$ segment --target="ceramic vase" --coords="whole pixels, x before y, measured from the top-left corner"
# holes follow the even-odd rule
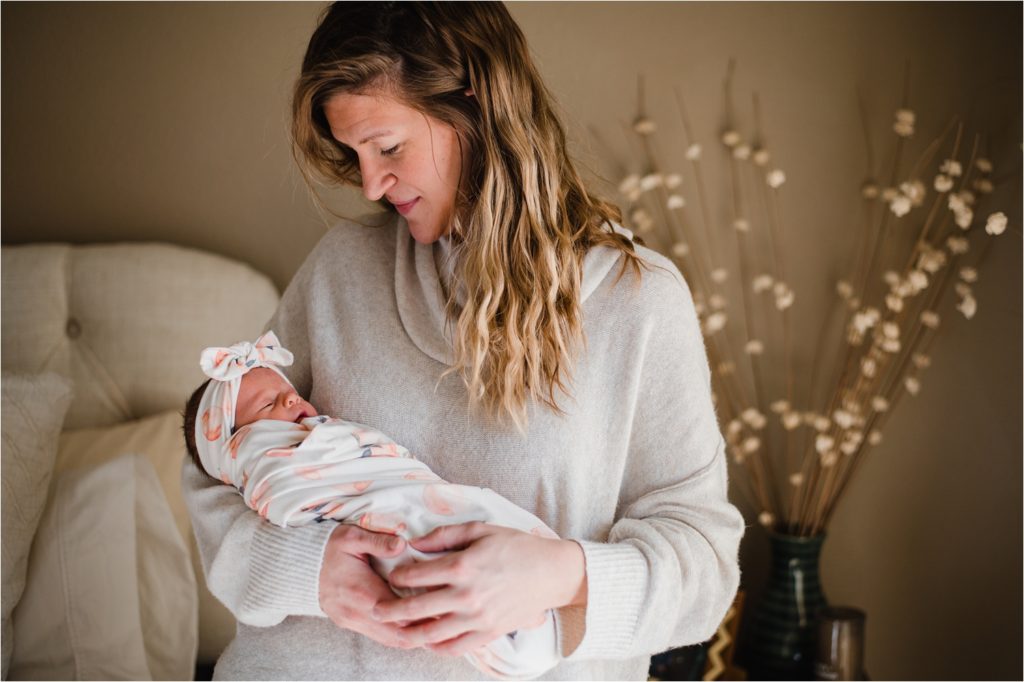
[[[819,612],[827,605],[819,577],[819,558],[825,536],[803,537],[770,531],[771,555],[771,568],[767,586],[753,611],[748,632],[745,660],[750,679],[765,680],[814,680],[814,660],[816,649],[816,622]]]

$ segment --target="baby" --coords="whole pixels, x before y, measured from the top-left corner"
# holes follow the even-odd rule
[[[254,343],[241,343],[229,348],[206,348],[199,363],[210,379],[197,389],[187,403],[184,424],[186,444],[195,463],[214,478],[236,488],[250,508],[272,523],[285,527],[329,520],[358,525],[368,530],[398,535],[409,541],[440,526],[480,521],[549,537],[558,537],[541,520],[488,489],[447,483],[398,444],[372,428],[318,414],[315,408],[300,396],[279,368],[293,363],[292,353],[282,348],[273,332],[268,332]],[[477,669],[499,678],[528,679],[549,670],[558,660],[554,621],[550,611],[540,626],[511,633],[466,656]],[[417,551],[409,543],[398,557],[372,561],[375,570],[386,580],[396,566],[437,557]],[[411,590],[393,588],[401,597],[417,593]]]

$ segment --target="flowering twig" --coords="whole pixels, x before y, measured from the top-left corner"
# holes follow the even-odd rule
[[[758,508],[760,523],[804,535],[821,533],[869,449],[878,444],[896,401],[921,391],[921,374],[931,363],[928,352],[938,334],[940,307],[951,287],[959,298],[956,310],[970,319],[978,307],[971,287],[991,247],[991,238],[1009,230],[1020,233],[1000,212],[988,215],[984,247],[971,249],[976,214],[993,189],[992,162],[978,156],[981,140],[975,137],[965,170],[957,160],[964,128],[954,120],[929,144],[904,177],[900,174],[907,141],[913,135],[917,117],[909,107],[909,81],[894,122],[895,152],[886,160],[889,182],[883,189],[874,184],[874,152],[865,115],[863,123],[868,154],[868,180],[860,188],[864,211],[864,233],[848,280],[838,282],[844,347],[826,384],[822,412],[800,407],[792,358],[792,290],[787,283],[780,196],[786,178],[765,147],[759,98],[753,96],[754,132],[747,140],[738,128],[732,97],[733,62],[724,81],[725,123],[719,138],[729,166],[729,216],[721,225],[712,218],[701,161],[702,155],[679,91],[675,95],[684,131],[685,154],[695,181],[703,240],[688,217],[682,175],[668,172],[655,154],[656,123],[646,115],[642,79],[638,88],[638,113],[629,131],[638,137],[643,174],[628,174],[619,187],[629,202],[629,215],[642,235],[650,234],[677,264],[691,286],[712,369],[713,392],[731,459],[750,475],[733,479]],[[805,397],[806,405],[817,405],[824,346],[833,324],[823,324]],[[769,386],[765,353],[769,347],[781,349],[784,385]],[[955,128],[956,135],[949,154],[928,186],[922,179]],[[730,280],[720,247],[726,238],[735,238],[733,261],[739,276]],[[729,308],[727,279],[737,297],[738,312]],[[774,306],[759,305],[766,291],[774,295]]]

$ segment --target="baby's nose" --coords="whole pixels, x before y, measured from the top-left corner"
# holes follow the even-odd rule
[[[292,393],[287,394],[285,401],[286,406],[290,407],[294,405],[298,401],[298,397],[296,393],[292,392]]]

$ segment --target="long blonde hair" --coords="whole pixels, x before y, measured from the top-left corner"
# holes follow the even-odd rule
[[[629,239],[608,229],[607,223],[622,221],[618,208],[588,193],[568,154],[564,130],[554,110],[553,101],[533,63],[521,30],[500,2],[336,2],[325,11],[309,43],[293,98],[292,136],[296,160],[311,188],[315,176],[340,184],[361,185],[357,155],[333,138],[322,107],[337,92],[366,93],[384,90],[407,105],[452,126],[470,159],[458,192],[450,238],[457,256],[453,281],[465,283],[460,311],[456,285],[448,292],[447,316],[454,325],[454,372],[460,372],[473,405],[482,404],[494,417],[510,416],[522,430],[527,422],[527,404],[532,398],[562,415],[555,391],[570,396],[571,372],[583,338],[581,311],[582,260],[589,249],[601,245],[620,250],[623,256],[620,277],[630,265],[638,276],[643,263]]]

